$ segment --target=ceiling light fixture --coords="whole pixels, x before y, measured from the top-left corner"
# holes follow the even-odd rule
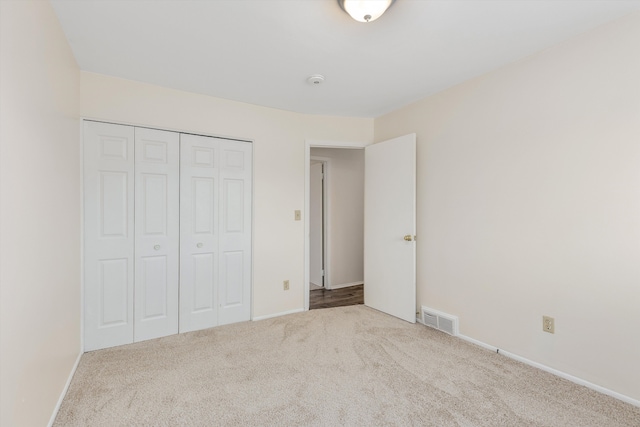
[[[354,19],[360,22],[370,22],[377,19],[393,4],[395,0],[338,0],[339,6]]]

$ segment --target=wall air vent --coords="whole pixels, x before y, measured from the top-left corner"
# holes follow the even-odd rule
[[[423,314],[422,319],[424,324],[431,327],[438,328],[438,316],[430,313],[424,310],[424,307],[423,309]]]
[[[417,319],[427,326],[437,329],[451,335],[456,336],[458,335],[458,318],[454,316],[423,306],[422,307],[422,319]]]

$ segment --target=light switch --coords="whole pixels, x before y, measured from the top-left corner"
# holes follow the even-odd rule
[[[295,221],[300,221],[301,219],[301,212],[300,210],[296,210],[295,209],[294,214]]]

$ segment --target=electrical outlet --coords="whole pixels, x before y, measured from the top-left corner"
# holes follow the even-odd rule
[[[555,330],[554,319],[553,317],[545,316],[543,316],[543,331],[546,332],[553,334]]]
[[[300,221],[301,219],[301,211],[299,210],[295,210],[294,213],[294,217],[295,221]]]
[[[289,280],[284,280],[283,283],[283,289],[286,291],[290,290],[289,289]]]

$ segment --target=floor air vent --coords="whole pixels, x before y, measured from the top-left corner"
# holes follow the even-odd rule
[[[434,328],[454,336],[458,336],[458,318],[442,312],[422,306],[422,323],[426,325]]]

